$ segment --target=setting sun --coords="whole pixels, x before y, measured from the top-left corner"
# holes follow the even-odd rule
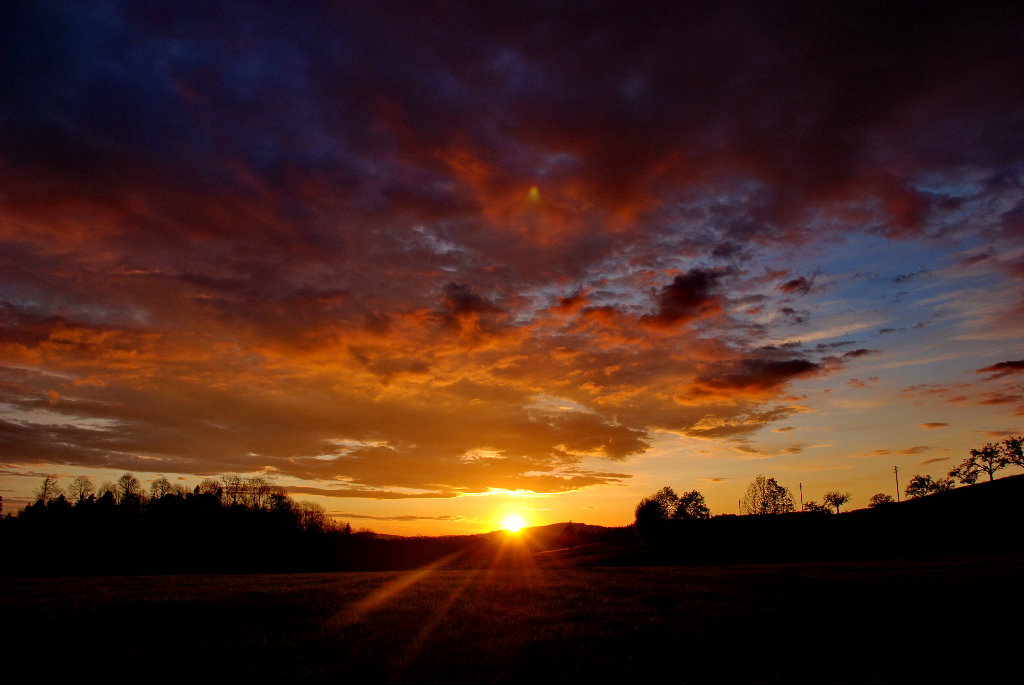
[[[515,533],[520,531],[526,524],[525,518],[517,514],[512,514],[505,517],[502,522],[502,527],[507,531]]]

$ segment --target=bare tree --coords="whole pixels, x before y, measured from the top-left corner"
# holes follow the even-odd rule
[[[851,498],[851,493],[842,493],[835,491],[829,491],[824,494],[823,499],[825,504],[829,506],[835,507],[836,514],[840,514],[840,506],[849,502]]]
[[[77,476],[72,482],[69,487],[69,494],[76,500],[81,503],[90,496],[94,491],[94,487],[92,481],[88,478],[84,476]]]
[[[307,531],[323,531],[328,530],[332,527],[333,522],[328,516],[324,507],[317,503],[306,501],[300,501],[295,504],[294,509],[297,516],[297,521],[300,528]]]
[[[221,479],[224,485],[223,491],[223,495],[227,504],[234,505],[240,503],[244,493],[244,485],[241,477],[236,474],[225,474]]]
[[[269,498],[274,488],[274,484],[269,480],[262,476],[255,476],[244,479],[244,487],[246,502],[251,508],[258,509],[265,508],[269,503]]]
[[[224,491],[224,487],[221,481],[210,478],[205,478],[195,487],[195,493],[198,494],[213,495],[220,501]]]
[[[745,514],[780,514],[794,511],[793,499],[788,489],[778,484],[774,478],[767,478],[759,474],[748,487],[742,501],[742,509]]]
[[[53,501],[58,497],[63,494],[63,491],[57,483],[57,478],[47,475],[34,493],[37,502],[41,502],[44,504],[48,504]]]
[[[159,499],[173,492],[174,488],[170,481],[162,474],[151,483],[150,488],[151,496],[155,499]]]
[[[134,474],[127,472],[119,477],[116,483],[116,493],[119,503],[125,504],[141,502],[143,493],[141,482]]]

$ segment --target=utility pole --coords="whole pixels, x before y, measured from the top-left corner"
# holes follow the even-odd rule
[[[898,476],[898,466],[894,466],[894,470],[896,485],[896,501],[899,502],[900,500],[900,492]]]
[[[802,486],[802,482],[799,483],[800,506],[800,511],[803,512],[804,510],[803,497]]]

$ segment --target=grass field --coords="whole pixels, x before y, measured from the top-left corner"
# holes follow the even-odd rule
[[[1018,622],[1024,604],[1018,594],[1024,555],[951,559],[700,567],[592,568],[522,566],[495,570],[433,570],[381,573],[4,579],[0,600],[4,630],[4,672],[34,673],[48,682],[64,677],[125,681],[522,682],[635,680],[668,676],[669,682],[985,682],[1001,667],[1013,667],[1016,637],[1000,635],[996,624],[1005,617]]]

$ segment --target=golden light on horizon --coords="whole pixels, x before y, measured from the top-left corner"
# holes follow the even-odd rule
[[[502,521],[502,528],[508,532],[517,533],[524,527],[526,526],[526,520],[522,515],[516,514],[508,514]]]

